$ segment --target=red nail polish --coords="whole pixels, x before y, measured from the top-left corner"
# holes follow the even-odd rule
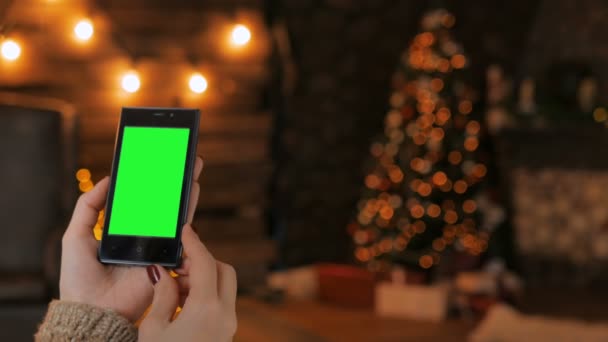
[[[157,267],[156,265],[148,265],[146,269],[150,280],[153,285],[157,283],[160,279],[160,272]]]

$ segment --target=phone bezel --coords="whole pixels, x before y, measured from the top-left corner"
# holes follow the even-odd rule
[[[157,264],[168,267],[178,267],[181,263],[182,246],[181,241],[181,232],[183,225],[187,222],[188,210],[188,205],[198,142],[198,132],[200,113],[198,109],[124,107],[121,112],[120,122],[117,130],[108,195],[106,203],[103,233],[98,252],[98,257],[101,262],[108,264],[141,265]],[[175,238],[165,238],[138,236],[112,235],[108,234],[108,227],[110,219],[118,169],[124,129],[125,126],[162,127],[190,128],[190,130],[183,183],[180,200],[180,206]]]

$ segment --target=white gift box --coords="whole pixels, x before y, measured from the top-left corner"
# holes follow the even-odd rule
[[[267,278],[267,283],[270,288],[284,290],[287,296],[290,298],[305,300],[310,300],[318,298],[319,287],[318,272],[315,266],[305,266],[284,271],[271,273]]]
[[[456,276],[455,283],[455,290],[461,293],[468,294],[481,294],[495,296],[498,291],[498,285],[497,276],[488,272],[461,272]]]
[[[375,289],[375,310],[376,314],[386,317],[401,318],[424,321],[438,322],[444,320],[447,314],[448,300],[448,286],[441,284],[430,286],[416,285],[398,284],[387,282],[382,282],[377,285]]]

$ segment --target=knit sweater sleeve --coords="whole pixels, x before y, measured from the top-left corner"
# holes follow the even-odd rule
[[[80,341],[117,341],[124,342],[137,340],[137,330],[129,321],[112,310],[99,308],[88,304],[70,302],[55,300],[50,303],[46,316],[35,336],[35,341],[39,342]]]

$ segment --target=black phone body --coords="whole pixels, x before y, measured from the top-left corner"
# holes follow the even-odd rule
[[[198,109],[164,108],[132,108],[122,108],[121,115],[116,137],[114,156],[105,212],[103,233],[98,252],[98,258],[102,263],[113,264],[140,265],[158,264],[167,267],[178,267],[181,263],[182,248],[181,239],[181,229],[187,221],[189,199],[197,148],[200,113]]]

